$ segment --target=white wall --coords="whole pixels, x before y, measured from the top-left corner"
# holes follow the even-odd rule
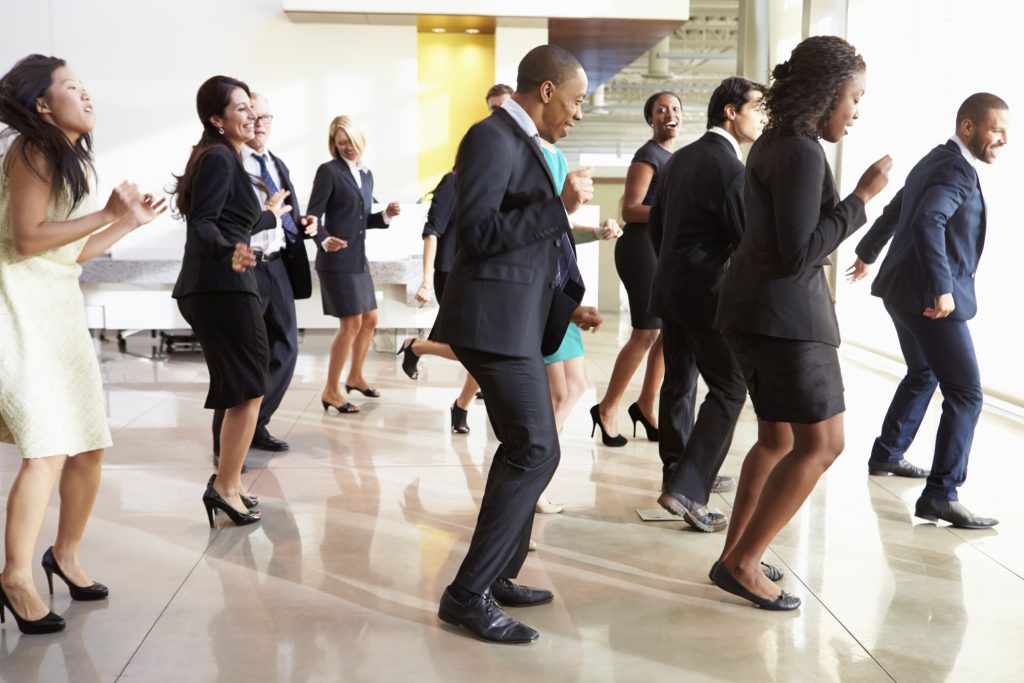
[[[520,20],[498,19],[495,34],[495,83],[504,83],[515,89],[517,79],[518,65],[527,52],[537,46],[547,44],[548,40],[547,20]]]
[[[136,0],[107,0],[103,2],[0,0],[0,68],[5,72],[20,58],[34,51],[63,57],[93,95],[96,113],[95,141],[101,192],[126,178],[153,192],[170,186],[172,173],[180,173],[201,130],[195,111],[195,91],[206,78],[219,73],[239,78],[270,98],[275,110],[274,136],[269,147],[290,165],[303,209],[317,165],[328,159],[326,141],[329,119],[342,112],[355,116],[365,130],[368,141],[365,162],[374,170],[377,198],[416,201],[416,27],[294,23],[283,13],[281,0],[177,0],[171,4]],[[184,239],[184,226],[167,216],[123,240],[115,250],[117,258],[179,257]]]

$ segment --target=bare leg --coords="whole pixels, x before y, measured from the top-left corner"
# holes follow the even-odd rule
[[[62,455],[41,458],[23,459],[19,472],[11,488],[7,503],[7,517],[5,527],[5,566],[0,578],[0,583],[16,612],[24,619],[36,620],[45,616],[50,611],[35,589],[32,578],[33,553],[54,483],[67,457]]]
[[[238,511],[244,513],[249,512],[239,497],[243,490],[241,483],[241,470],[255,431],[262,397],[256,397],[226,410],[221,431],[219,466],[217,470],[214,488],[226,502]]]
[[[552,363],[546,364],[545,368],[547,374],[553,409],[555,415],[556,425],[559,432],[560,432],[564,423],[564,417],[560,417],[560,412],[568,397],[568,390],[564,366],[564,360]]]
[[[340,377],[349,353],[360,330],[362,319],[361,315],[339,318],[339,330],[332,343],[330,354],[327,381],[321,399],[333,405],[340,405],[347,402],[347,396],[340,390]]]
[[[79,564],[78,550],[97,495],[100,484],[104,451],[102,449],[82,453],[67,459],[61,474],[59,487],[60,497],[60,513],[57,534],[53,547],[54,559],[71,582],[80,587],[87,587],[95,583]]]
[[[663,352],[663,336],[659,333],[656,340],[648,353],[644,379],[640,395],[636,401],[641,412],[651,425],[656,428],[658,424],[658,411],[656,407],[656,402],[659,396],[665,368]]]
[[[729,554],[723,558],[723,562],[732,575],[751,592],[767,599],[775,599],[779,594],[779,588],[764,576],[761,570],[760,561],[774,537],[799,509],[811,492],[820,477],[844,449],[843,415],[841,413],[825,421],[809,425],[793,423],[794,447],[772,470],[766,479],[762,492],[744,531]]]
[[[463,410],[468,410],[474,399],[476,393],[479,389],[479,385],[472,376],[467,373],[466,379],[461,392],[456,400],[456,405]]]
[[[414,354],[421,357],[427,355],[439,356],[450,360],[458,362],[458,360],[448,344],[429,340],[424,340],[412,338],[406,338],[412,340]]]
[[[352,359],[346,384],[363,389],[370,386],[364,376],[364,362],[370,346],[378,320],[378,313],[376,309],[362,313],[361,325],[352,345]]]
[[[622,398],[632,378],[643,359],[660,335],[660,330],[646,330],[634,329],[617,356],[605,395],[599,404],[600,418],[610,436],[618,435],[617,415]],[[661,373],[663,376],[664,368],[662,359]]]

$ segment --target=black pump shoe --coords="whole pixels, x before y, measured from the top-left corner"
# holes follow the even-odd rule
[[[451,418],[451,425],[452,433],[461,434],[467,434],[471,431],[467,424],[468,411],[458,407],[457,403],[453,403],[450,408]]]
[[[63,630],[66,624],[64,619],[51,611],[43,617],[37,620],[28,620],[23,618],[15,611],[1,585],[0,588],[0,623],[6,623],[5,608],[9,610],[14,617],[19,629],[23,634],[30,635],[53,633]]]
[[[396,355],[403,355],[402,368],[405,373],[411,380],[418,380],[418,371],[417,367],[419,358],[414,352],[413,349],[415,338],[408,338],[403,344]]]
[[[782,591],[779,596],[773,600],[769,600],[756,595],[747,589],[735,579],[724,564],[720,562],[712,569],[711,580],[720,588],[732,594],[750,601],[763,609],[775,611],[788,611],[798,609],[802,601],[797,597]]]
[[[214,529],[214,524],[213,517],[215,509],[219,509],[225,513],[231,520],[235,524],[239,526],[247,525],[257,522],[261,519],[261,513],[257,511],[242,513],[236,510],[228,503],[223,498],[212,486],[208,486],[202,497],[202,498],[208,517],[210,527]]]
[[[633,423],[633,436],[636,437],[637,422],[641,423],[645,429],[648,441],[654,442],[658,442],[658,428],[654,427],[646,418],[636,402],[629,406],[627,412]]]
[[[248,509],[252,509],[258,506],[260,502],[258,496],[252,496],[245,494],[240,494],[240,497],[243,503]],[[208,482],[208,488],[212,488],[216,478],[216,474],[212,474]]]
[[[628,439],[620,434],[615,436],[609,436],[600,418],[599,405],[595,405],[590,409],[590,414],[592,418],[593,424],[591,435],[592,438],[596,429],[600,427],[602,441],[605,446],[612,447],[620,447],[624,446],[628,443]]]
[[[64,581],[68,588],[72,599],[82,601],[91,601],[107,598],[109,594],[108,588],[102,584],[94,582],[91,586],[81,587],[74,584],[67,578],[57,563],[53,554],[52,545],[43,555],[41,563],[47,578],[50,595],[54,594],[52,577],[54,573]]]

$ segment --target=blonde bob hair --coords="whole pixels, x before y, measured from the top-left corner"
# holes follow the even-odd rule
[[[366,144],[364,135],[360,128],[356,125],[352,118],[346,115],[342,115],[334,118],[329,126],[328,145],[329,151],[333,159],[340,159],[334,140],[337,132],[341,130],[345,132],[360,158],[362,157]]]

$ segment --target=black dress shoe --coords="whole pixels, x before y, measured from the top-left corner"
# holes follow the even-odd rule
[[[735,483],[732,477],[721,475],[715,476],[715,479],[711,491],[713,493],[722,493],[730,491],[735,488]]]
[[[774,582],[780,581],[784,576],[784,572],[778,568],[762,561],[760,564],[762,569],[762,573],[770,580]],[[711,582],[714,583],[713,574],[718,566],[721,562],[721,560],[716,560],[709,571],[708,577]]]
[[[933,522],[940,520],[948,522],[955,528],[980,529],[993,527],[999,523],[997,519],[975,515],[958,501],[945,501],[925,496],[921,496],[918,500],[915,507],[915,516]]]
[[[215,452],[213,456],[213,464],[214,468],[219,468],[219,453]],[[241,473],[248,473],[248,468],[244,461],[241,469]]]
[[[676,515],[681,516],[688,525],[701,531],[710,533],[719,531],[725,528],[728,522],[724,514],[716,512],[709,511],[706,506],[697,504],[683,495],[667,491],[657,498],[659,505],[666,510]]]
[[[775,600],[768,600],[754,594],[748,590],[734,578],[724,564],[720,562],[714,568],[711,575],[712,581],[721,589],[750,601],[763,609],[775,611],[788,611],[796,609],[800,606],[801,602],[799,598],[783,591]]]
[[[869,475],[876,476],[896,476],[910,478],[928,478],[930,471],[916,466],[903,459],[896,461],[878,461],[869,459],[868,463]]]
[[[498,579],[491,586],[490,593],[496,602],[504,607],[520,607],[537,605],[550,602],[553,598],[552,592],[545,589],[539,589],[515,584],[509,579]]]
[[[23,618],[15,611],[4,590],[0,585],[0,623],[6,623],[5,608],[11,612],[21,633],[28,635],[44,634],[57,632],[63,630],[66,624],[64,619],[51,611],[43,617],[37,620],[30,620]]]
[[[507,616],[488,593],[476,595],[464,603],[459,601],[446,589],[441,599],[438,614],[439,618],[449,624],[464,627],[481,639],[493,642],[515,644],[529,643],[538,639],[539,632]]]
[[[109,594],[108,588],[102,584],[94,582],[92,585],[84,587],[76,585],[69,580],[57,563],[53,554],[52,545],[43,555],[41,563],[47,578],[50,594],[53,595],[53,574],[57,575],[67,586],[72,599],[82,601],[92,601],[107,598]]]
[[[240,494],[240,498],[247,509],[252,509],[259,506],[259,496],[252,496],[244,494]],[[216,473],[210,476],[208,483],[208,488],[212,488],[216,479]]]
[[[269,434],[268,432],[262,435],[255,435],[250,446],[260,450],[275,452],[281,452],[289,450],[290,447],[288,443]]]

